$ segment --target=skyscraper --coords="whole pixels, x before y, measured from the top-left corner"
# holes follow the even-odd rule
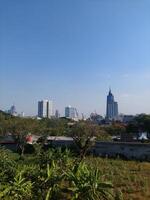
[[[38,104],[38,117],[43,118],[51,118],[53,114],[53,105],[52,101],[46,100],[41,100],[43,101],[39,101]]]
[[[114,97],[112,93],[111,94],[111,90],[110,88],[109,93],[107,96],[107,101],[106,114],[106,118],[109,120],[117,120],[118,116],[118,104],[114,99]]]
[[[73,119],[77,119],[78,117],[78,113],[76,108],[70,106],[66,106],[68,107],[65,107],[65,117],[68,118]]]

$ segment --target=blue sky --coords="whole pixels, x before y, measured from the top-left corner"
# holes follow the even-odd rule
[[[43,99],[52,99],[56,108],[58,108],[63,116],[65,105],[71,105],[77,107],[80,113],[88,114],[96,110],[96,111],[104,116],[106,108],[106,96],[110,85],[114,95],[119,104],[119,112],[129,114],[144,113],[150,113],[150,11],[150,0],[62,0],[28,0],[24,1],[16,0],[1,0],[0,3],[0,109],[8,109],[14,102],[19,112],[23,111],[28,115],[33,115],[37,114],[37,101]]]

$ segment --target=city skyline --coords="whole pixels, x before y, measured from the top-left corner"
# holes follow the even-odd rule
[[[106,110],[105,114],[103,114],[100,112],[98,112],[95,110],[91,112],[86,115],[80,111],[78,112],[76,107],[71,106],[71,105],[63,107],[64,111],[64,112],[60,114],[59,110],[55,107],[54,109],[54,103],[52,100],[48,100],[44,99],[37,102],[38,104],[38,105],[37,113],[31,116],[33,117],[46,118],[57,117],[55,118],[64,117],[72,119],[82,119],[83,117],[88,118],[92,115],[97,115],[97,114],[103,117],[107,120],[122,120],[120,119],[124,116],[130,116],[142,114],[147,114],[142,112],[140,113],[125,113],[119,112],[118,106],[118,102],[116,101],[115,100],[114,96],[111,91],[111,89],[109,86],[109,92],[107,96],[106,97]],[[24,117],[25,115],[24,111],[18,112],[14,103],[10,108],[10,110],[8,109],[2,109],[3,111],[13,115],[16,116]],[[32,115],[27,115],[30,116]]]
[[[28,115],[36,115],[37,111],[37,103],[39,99],[52,99],[56,108],[60,111],[61,115],[64,115],[64,107],[71,104],[75,107],[82,113],[89,115],[94,111],[104,116],[106,112],[106,97],[109,85],[110,85],[116,98],[119,103],[119,112],[127,114],[150,113],[150,106],[149,102],[150,96],[150,92],[149,88],[150,82],[150,60],[149,56],[150,48],[150,11],[150,1],[146,0],[122,1],[118,0],[99,1],[95,0],[78,0],[74,1],[66,0],[51,1],[45,0],[44,3],[39,0],[35,1],[3,0],[0,3],[0,40],[1,44],[0,49],[0,109],[4,110],[9,108],[14,102],[19,113],[23,111]]]

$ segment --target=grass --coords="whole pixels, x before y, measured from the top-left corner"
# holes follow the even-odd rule
[[[123,194],[123,199],[128,200],[149,200],[150,198],[150,189],[149,191],[150,185],[150,163],[146,162],[130,161],[119,160],[107,159],[96,157],[87,157],[86,160],[86,164],[87,162],[89,166],[96,167],[101,171],[104,180],[109,180],[114,184],[115,190],[121,190]]]

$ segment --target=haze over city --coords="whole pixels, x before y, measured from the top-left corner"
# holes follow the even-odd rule
[[[55,106],[63,116],[65,106],[70,105],[75,106],[80,113],[88,114],[96,110],[97,113],[105,115],[106,111],[106,97],[110,86],[119,106],[119,112],[127,114],[150,113],[150,106],[149,102],[150,96],[150,21],[150,0],[129,0],[125,1],[117,0],[116,1],[110,0],[106,1],[100,0],[66,0],[50,1],[46,0],[42,1],[38,0],[23,1],[15,0],[1,0],[0,5],[0,91],[0,109],[8,109],[14,102],[19,112],[23,111],[28,115],[37,115],[37,102],[42,99],[49,99],[53,101]]]

